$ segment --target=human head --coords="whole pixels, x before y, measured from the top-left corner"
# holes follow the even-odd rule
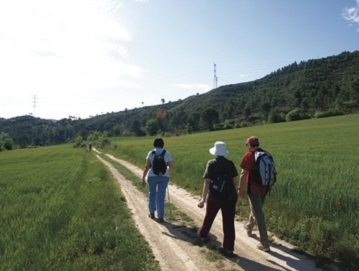
[[[153,146],[156,148],[163,148],[164,146],[164,142],[162,138],[156,138],[153,143]]]
[[[216,141],[213,147],[209,149],[210,154],[214,155],[215,156],[227,156],[229,152],[226,149],[226,144],[224,142],[220,141]]]
[[[245,145],[249,147],[256,148],[254,147],[259,147],[259,139],[255,136],[251,136],[247,138],[246,143]]]

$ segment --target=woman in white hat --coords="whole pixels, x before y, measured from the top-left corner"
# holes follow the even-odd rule
[[[202,226],[198,229],[198,235],[200,239],[205,240],[208,236],[210,230],[214,220],[219,210],[222,212],[223,226],[223,231],[224,235],[223,240],[223,251],[226,256],[233,256],[235,237],[235,230],[234,223],[237,198],[236,185],[238,174],[237,170],[233,162],[227,159],[228,153],[225,142],[217,141],[209,151],[215,158],[208,161],[203,177],[204,181],[201,201],[198,203],[198,207],[203,208],[205,203],[207,203],[206,212]]]

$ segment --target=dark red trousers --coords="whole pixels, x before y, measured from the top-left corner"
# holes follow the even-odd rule
[[[206,212],[203,223],[198,232],[199,236],[203,238],[207,237],[209,233],[214,220],[219,210],[221,210],[222,214],[222,218],[223,234],[224,234],[223,241],[223,248],[228,252],[234,252],[235,234],[235,226],[234,228],[235,213],[237,198],[231,201],[220,203],[222,202],[215,202],[208,199],[206,206]]]

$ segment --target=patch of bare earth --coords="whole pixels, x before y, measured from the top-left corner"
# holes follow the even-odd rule
[[[321,270],[316,268],[314,260],[295,252],[294,247],[276,238],[271,247],[271,252],[267,253],[261,251],[256,248],[258,241],[258,232],[254,232],[254,237],[248,237],[243,227],[243,223],[236,221],[236,235],[235,256],[230,258],[223,257],[213,252],[213,247],[220,247],[222,242],[223,235],[221,213],[217,215],[211,230],[210,240],[204,243],[197,239],[195,228],[191,227],[173,222],[165,217],[165,223],[158,223],[148,217],[147,198],[144,194],[133,186],[132,182],[128,180],[111,164],[97,155],[97,156],[109,169],[118,182],[125,197],[128,205],[132,212],[134,220],[140,232],[148,242],[162,270],[182,271],[195,270],[283,270]],[[171,184],[169,186],[170,201],[182,212],[191,217],[197,226],[201,225],[205,212],[205,208],[201,209],[197,207],[199,197],[191,195],[183,189]],[[143,170],[128,162],[107,154],[108,157],[114,161],[123,165],[140,178],[141,178]],[[214,260],[208,259],[212,256],[217,258]]]

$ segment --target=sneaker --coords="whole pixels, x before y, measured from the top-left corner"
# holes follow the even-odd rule
[[[164,218],[158,218],[158,222],[161,223],[163,223],[164,222]]]
[[[261,244],[258,244],[257,247],[258,249],[263,251],[266,252],[270,252],[270,247],[268,247],[270,246],[266,247]]]
[[[154,213],[150,213],[149,216],[152,220],[153,219],[155,218]]]
[[[244,224],[244,229],[246,230],[247,236],[251,236],[252,234],[252,228],[251,230],[247,224]]]

